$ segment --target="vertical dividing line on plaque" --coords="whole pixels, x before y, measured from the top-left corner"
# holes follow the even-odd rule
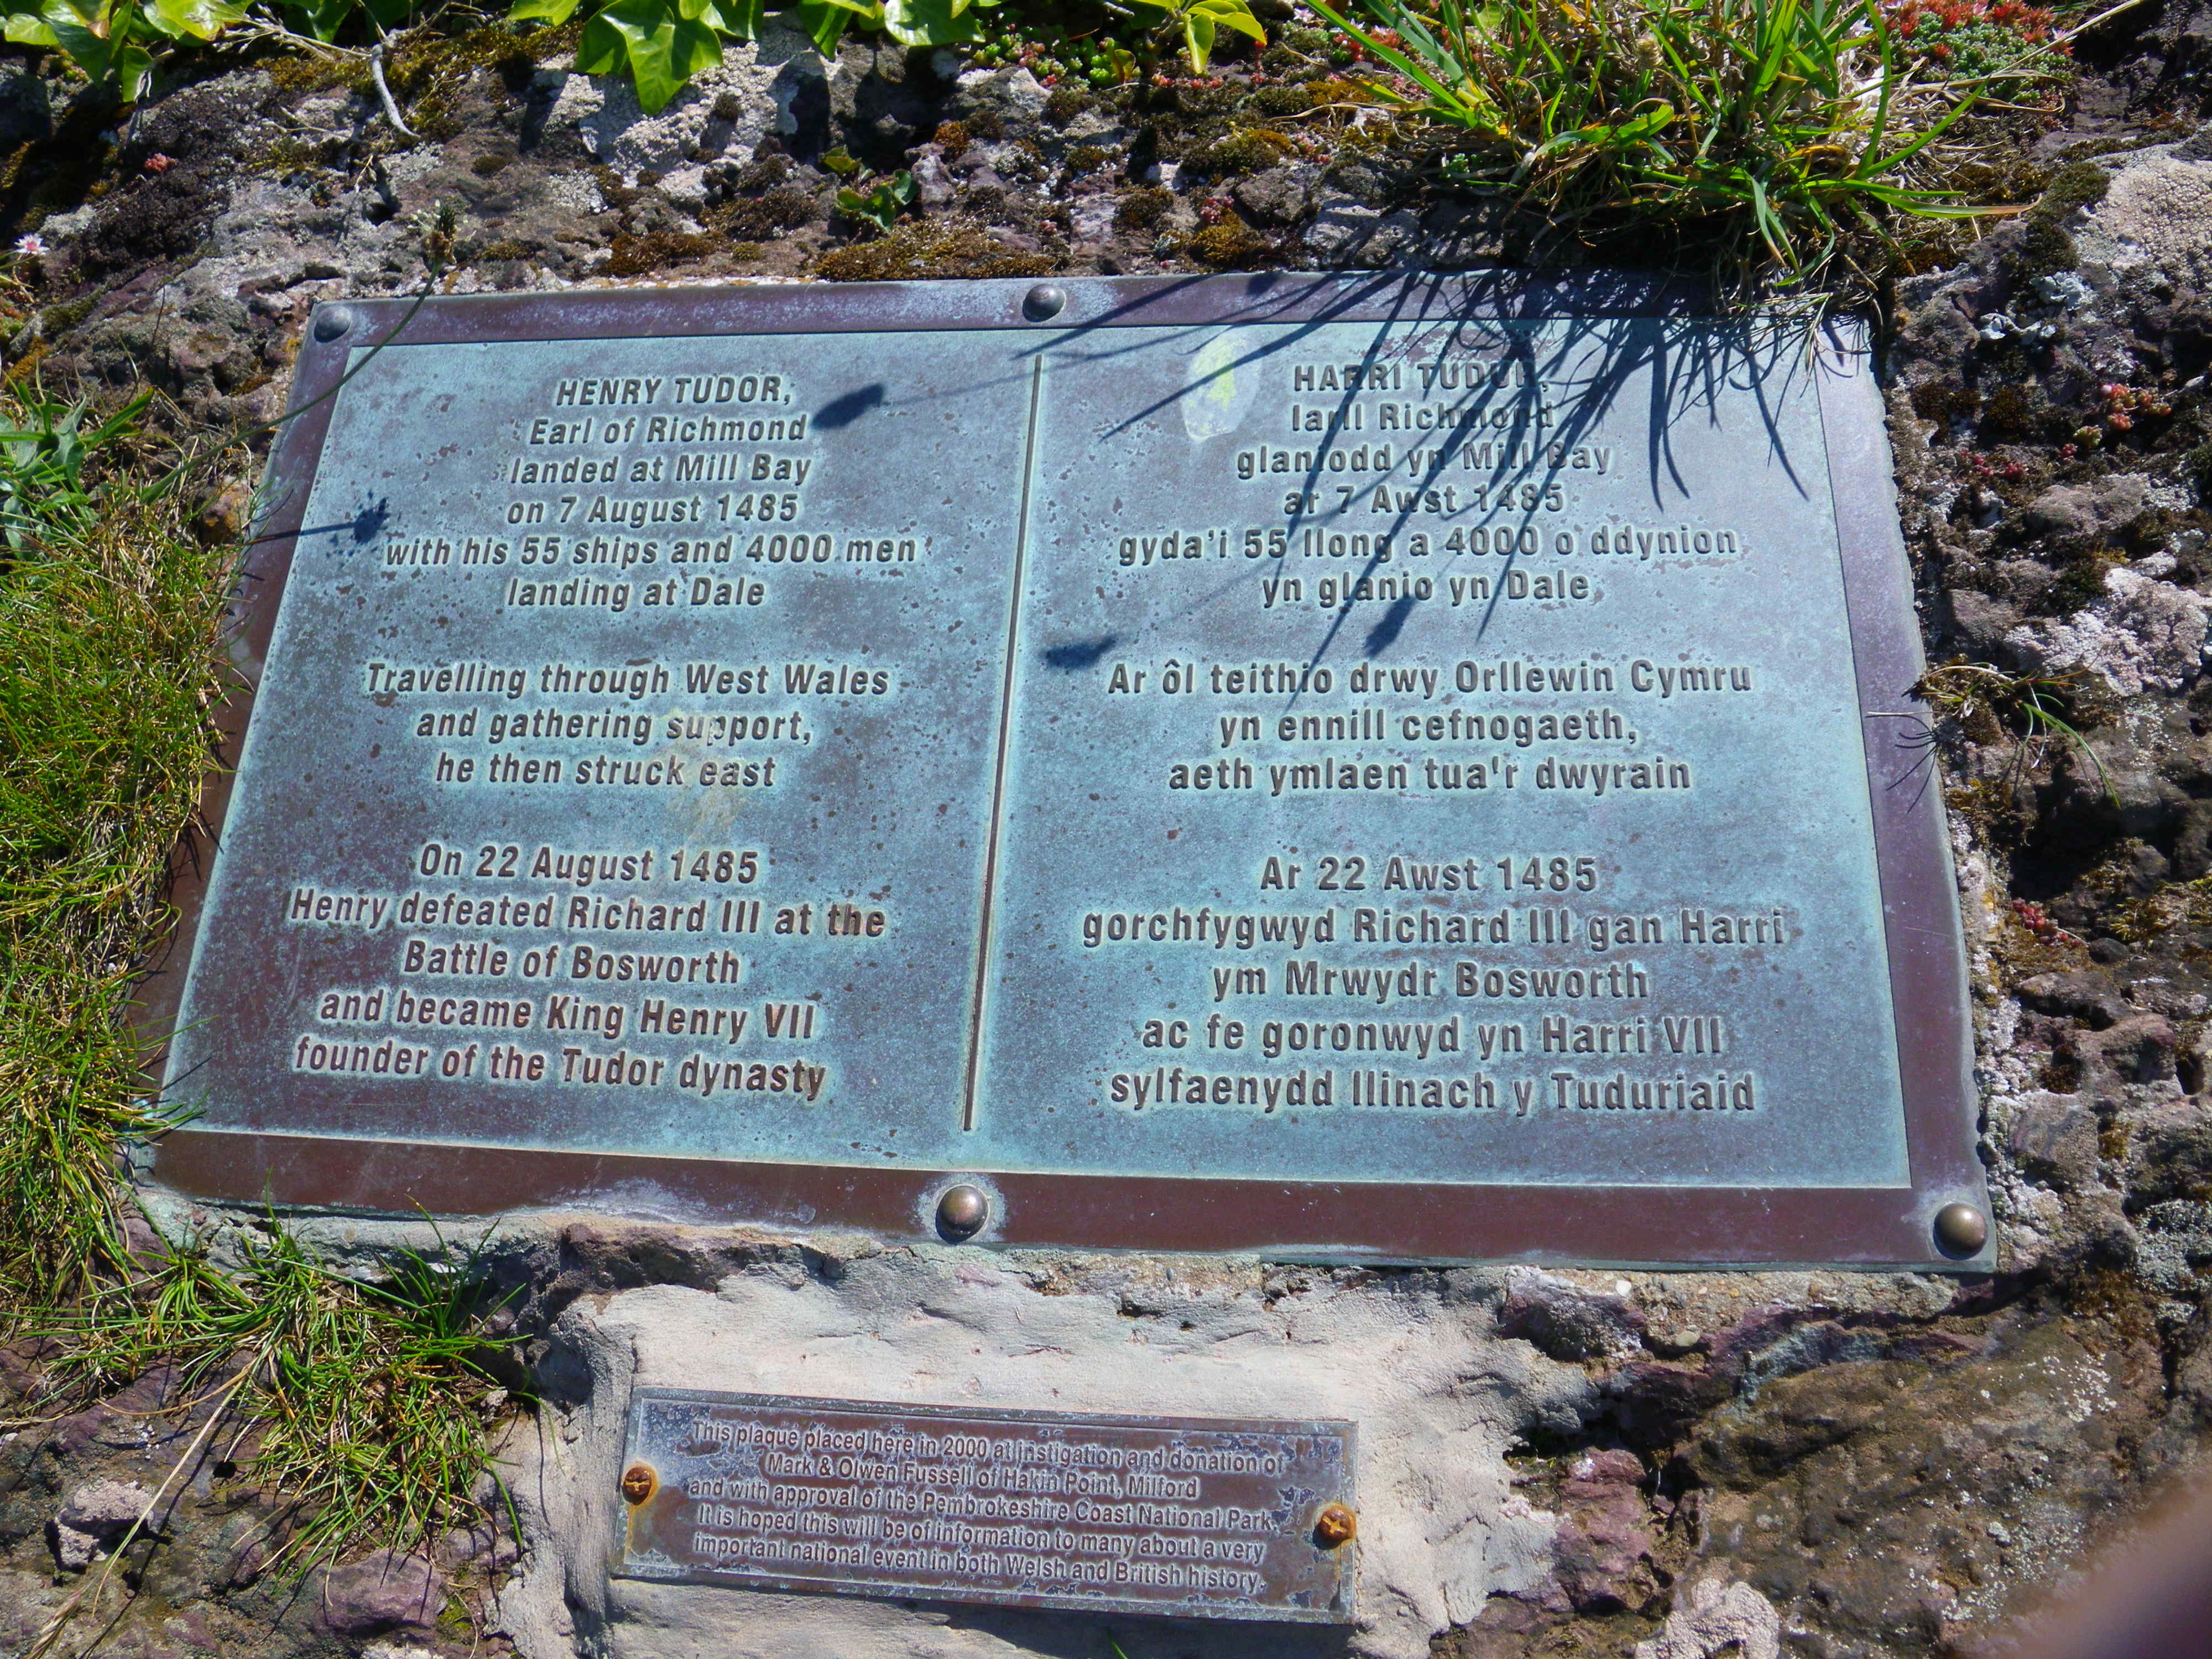
[[[1033,359],[1025,434],[992,791],[963,1098],[963,1131],[975,1130],[984,1024],[995,928],[995,888],[1011,732],[1012,705],[1018,662],[1018,626],[1029,539],[1043,364],[1042,355]]]

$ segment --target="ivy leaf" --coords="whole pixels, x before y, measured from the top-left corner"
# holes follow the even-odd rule
[[[825,58],[834,57],[838,43],[848,27],[857,24],[866,29],[884,27],[883,7],[871,0],[803,0],[797,9],[800,26],[813,41],[818,52]]]
[[[508,14],[509,21],[542,20],[552,26],[557,26],[568,21],[577,9],[579,0],[515,0]]]
[[[351,0],[285,0],[283,9],[285,14],[300,23],[312,38],[326,42],[334,40],[339,29],[352,12]]]
[[[1195,0],[1191,11],[1205,17],[1218,27],[1225,27],[1264,43],[1266,38],[1264,29],[1252,12],[1248,0]]]
[[[720,62],[722,44],[714,31],[699,21],[684,18],[670,0],[617,0],[586,22],[575,60],[578,70],[588,74],[611,74],[628,63],[643,112],[653,115],[663,108],[694,75]]]
[[[967,14],[967,0],[883,0],[883,28],[901,45],[912,47],[972,41],[981,38],[978,18]]]
[[[706,0],[702,19],[726,36],[743,40],[757,40],[764,23],[765,7],[763,0]]]
[[[60,43],[49,26],[37,15],[30,13],[9,13],[0,25],[0,35],[10,43],[58,50]]]
[[[131,40],[136,11],[119,8],[116,13],[88,19],[64,0],[51,0],[41,15],[58,46],[85,74],[95,82],[112,82],[124,102],[137,102],[152,80],[151,55]]]
[[[1185,14],[1183,20],[1188,61],[1194,73],[1201,75],[1206,71],[1215,38],[1214,21],[1194,9]]]
[[[190,39],[206,41],[245,19],[247,5],[224,3],[224,0],[151,0],[145,15],[161,33],[172,39]]]

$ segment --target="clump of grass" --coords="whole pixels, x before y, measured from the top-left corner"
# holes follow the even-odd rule
[[[153,1099],[144,1072],[148,1040],[129,1021],[132,985],[160,953],[173,917],[165,890],[215,755],[213,714],[229,686],[224,622],[238,549],[193,535],[193,510],[236,456],[181,456],[140,434],[143,398],[105,421],[39,393],[0,399],[0,1330],[45,1338],[44,1411],[91,1399],[161,1364],[177,1368],[179,1410],[219,1403],[184,1462],[206,1451],[219,1425],[235,1443],[225,1452],[284,1497],[285,1541],[271,1553],[304,1570],[370,1535],[404,1551],[435,1529],[482,1520],[472,1490],[487,1462],[486,1425],[502,1401],[475,1273],[404,1255],[376,1282],[336,1273],[272,1225],[220,1269],[195,1240],[133,1249],[123,1158],[184,1115]],[[51,1649],[91,1580],[33,1645]]]
[[[1942,716],[1951,718],[1982,742],[2009,735],[2013,740],[2013,757],[2007,780],[2013,783],[2039,762],[2047,745],[2056,741],[2070,747],[2087,760],[2116,808],[2118,797],[2103,764],[2079,728],[2075,704],[2084,687],[2082,674],[2016,676],[1986,665],[1957,661],[1929,669],[1911,689],[1911,693]]]
[[[240,1246],[238,1266],[222,1272],[191,1245],[166,1249],[151,1279],[108,1286],[52,1328],[70,1343],[58,1371],[65,1387],[92,1394],[120,1384],[158,1363],[177,1367],[180,1398],[224,1396],[233,1435],[252,1440],[255,1478],[284,1493],[292,1530],[270,1559],[312,1565],[331,1558],[373,1531],[385,1545],[404,1553],[442,1528],[472,1527],[485,1517],[473,1489],[489,1459],[485,1432],[507,1398],[492,1370],[500,1348],[484,1334],[482,1276],[416,1254],[402,1254],[378,1283],[334,1272],[273,1223]]]
[[[1948,216],[1976,210],[1933,185],[1932,150],[1990,83],[1929,70],[1909,55],[1878,0],[1522,0],[1472,11],[1458,0],[1358,0],[1370,28],[1315,0],[1311,3],[1384,68],[1366,76],[1367,90],[1395,110],[1449,134],[1446,176],[1469,186],[1511,193],[1555,227],[1591,240],[1660,226],[1725,250],[1723,270],[1735,279],[1812,287],[1872,279],[1895,215]],[[2022,60],[1997,76],[2010,87],[2051,72],[2050,53]]]
[[[210,754],[210,715],[227,681],[220,638],[231,549],[207,549],[187,532],[188,489],[206,470],[173,465],[134,480],[120,461],[143,403],[87,431],[84,409],[33,395],[0,406],[0,1300],[21,1307],[65,1303],[100,1276],[126,1269],[115,1167],[123,1148],[171,1121],[142,1095],[142,1044],[124,1019],[130,986],[171,921],[162,894],[172,857],[195,811]]]

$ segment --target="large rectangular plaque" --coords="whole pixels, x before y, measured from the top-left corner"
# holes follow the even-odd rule
[[[1329,1530],[1340,1516],[1356,1526],[1353,1424],[1345,1421],[1222,1420],[939,1407],[641,1388],[633,1394],[624,1460],[627,1502],[617,1521],[617,1573],[660,1581],[1251,1620],[1343,1623],[1352,1620],[1356,1543]]]
[[[203,1114],[162,1155],[161,1177],[198,1193],[445,1212],[563,1201],[920,1234],[955,1180],[988,1194],[986,1242],[1257,1249],[1302,1255],[1946,1265],[1929,1219],[1946,1203],[1981,1205],[1959,927],[1938,797],[1907,691],[1920,660],[1875,388],[1846,336],[1747,331],[1644,283],[1248,276],[1073,281],[1042,301],[1024,283],[665,291],[379,302],[324,314],[302,357],[242,633],[256,695],[188,969],[166,983],[169,1089]]]

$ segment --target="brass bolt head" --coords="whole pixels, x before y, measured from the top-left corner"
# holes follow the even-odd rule
[[[982,1229],[989,1217],[989,1200],[985,1192],[972,1184],[963,1183],[951,1188],[940,1195],[936,1209],[936,1221],[939,1231],[947,1241],[957,1243],[973,1237]]]
[[[1938,1245],[1947,1255],[1961,1257],[1974,1255],[1986,1244],[1989,1236],[1988,1221],[1981,1211],[1971,1205],[1960,1202],[1943,1206],[1935,1216],[1933,1231]]]
[[[1322,1510],[1314,1523],[1314,1537],[1322,1547],[1334,1548],[1352,1540],[1357,1534],[1357,1518],[1355,1513],[1343,1504],[1331,1504]]]
[[[641,1462],[631,1466],[622,1477],[621,1489],[626,1499],[634,1505],[642,1504],[653,1496],[658,1486],[657,1476],[650,1467]]]
[[[319,342],[328,343],[340,338],[353,328],[357,319],[355,313],[348,307],[326,305],[317,308],[313,326],[313,336]]]
[[[1028,291],[1024,302],[1024,315],[1032,321],[1045,321],[1058,314],[1065,307],[1067,298],[1066,289],[1055,283],[1040,283]]]

